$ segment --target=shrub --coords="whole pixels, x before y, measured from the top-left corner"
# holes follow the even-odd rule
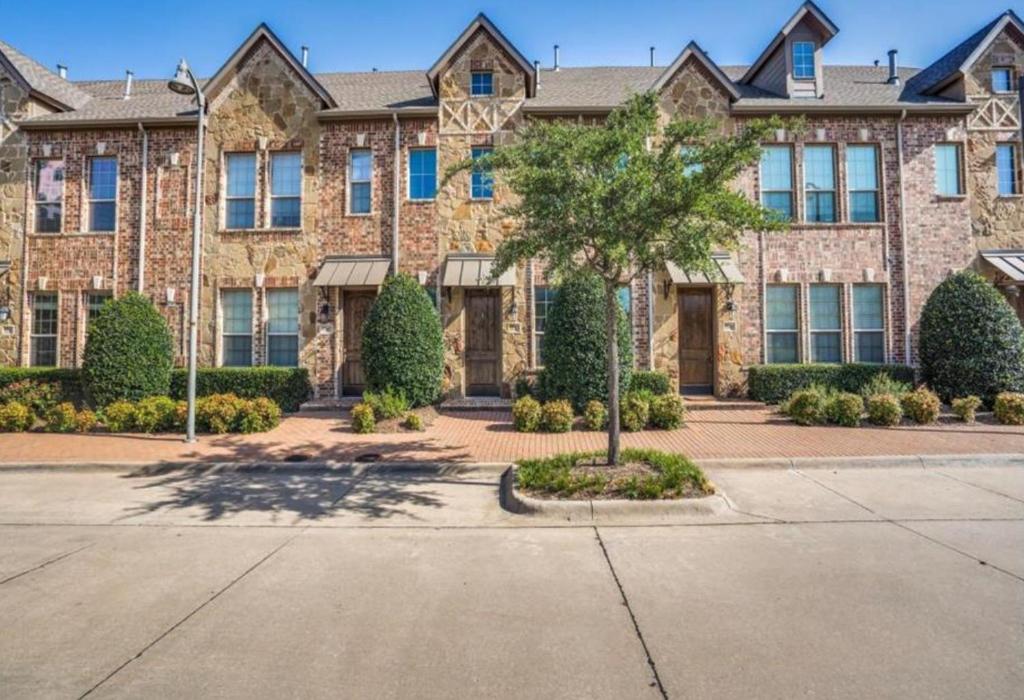
[[[56,386],[55,395],[46,397],[48,404],[35,406],[31,405],[32,401],[28,402],[30,408],[38,413],[42,414],[51,406],[62,401],[70,401],[78,406],[83,404],[82,377],[81,370],[77,369],[43,368],[39,367],[0,367],[0,404],[12,400],[21,402],[18,396],[3,394],[3,389],[22,382],[27,382],[31,384],[48,384]]]
[[[1024,331],[1015,313],[997,289],[974,271],[964,271],[953,275],[936,287],[925,304],[921,314],[919,350],[923,380],[944,400],[948,401],[957,396],[976,395],[989,405],[999,392],[1024,390]]]
[[[754,365],[749,368],[748,379],[748,394],[751,399],[777,405],[797,390],[816,384],[840,391],[861,393],[863,387],[873,377],[881,372],[901,382],[914,383],[914,368],[903,365],[884,365],[857,363],[841,364],[790,364]]]
[[[174,422],[174,430],[178,432],[185,432],[187,429],[187,401],[175,401]]]
[[[600,431],[606,429],[608,422],[608,413],[604,404],[600,401],[592,400],[587,403],[583,413],[583,419],[586,429],[593,431]]]
[[[532,396],[536,399],[536,395],[537,388],[536,383],[536,379],[525,374],[517,377],[514,383],[513,393],[515,398],[521,398],[525,396]]]
[[[371,391],[382,391],[387,388],[403,393],[411,406],[416,407],[433,403],[440,394],[444,364],[443,340],[440,319],[426,291],[408,274],[398,274],[386,280],[364,323],[362,343],[362,356],[367,385]]]
[[[353,429],[356,433],[365,434],[374,433],[376,426],[373,408],[361,402],[352,408],[352,423]]]
[[[135,422],[134,429],[146,433],[162,432],[174,429],[176,420],[176,402],[167,396],[154,396],[142,399],[135,405]]]
[[[1009,392],[1002,392],[996,396],[994,403],[994,413],[998,422],[1009,425],[1024,425],[1024,394]]]
[[[783,408],[783,412],[796,423],[803,426],[818,425],[824,423],[826,419],[826,392],[821,386],[812,386],[794,392],[786,402]]]
[[[671,389],[669,377],[665,373],[657,371],[637,371],[632,374],[629,387],[630,391],[648,390],[655,395],[662,395],[671,393]]]
[[[974,423],[976,419],[976,410],[981,407],[982,403],[980,398],[976,396],[969,396],[965,397],[952,399],[952,409],[955,415],[962,421],[966,423]]]
[[[608,399],[608,378],[606,354],[605,301],[603,283],[597,277],[580,275],[568,279],[559,287],[547,316],[544,341],[545,365],[542,376],[542,394],[545,400],[565,398],[569,400],[576,411],[582,411],[588,401]],[[632,346],[626,314],[619,309],[618,318],[618,347],[621,397],[629,386],[632,369]]]
[[[882,394],[887,394],[892,395],[900,399],[905,395],[913,390],[912,384],[894,379],[888,374],[884,372],[879,372],[872,377],[861,389],[859,393],[866,399],[872,396]]]
[[[284,412],[295,412],[313,394],[308,371],[304,368],[264,367],[246,368],[202,368],[197,371],[197,397],[230,393],[242,398],[254,399],[264,397],[272,399]],[[187,369],[177,369],[172,372],[170,397],[177,400],[185,399],[187,391]]]
[[[149,299],[134,292],[129,292],[124,296],[106,303],[95,320],[89,324],[83,360],[83,379],[88,394],[97,405],[105,406],[119,399],[138,400],[147,396],[166,395],[169,391],[173,353],[172,338],[166,322]]]
[[[513,427],[518,432],[535,432],[539,428],[541,420],[541,405],[535,399],[530,396],[526,396],[517,399],[513,405]]]
[[[202,397],[196,401],[196,425],[198,431],[217,434],[229,433],[236,429],[237,423],[242,407],[242,400],[233,394],[218,394]]]
[[[282,412],[279,406],[269,398],[262,397],[254,399],[241,399],[237,421],[237,430],[242,433],[252,433],[263,432],[271,430],[279,424]]]
[[[36,415],[44,416],[60,402],[61,394],[59,385],[54,382],[47,382],[28,379],[21,379],[0,388],[0,403],[16,402],[26,406]]]
[[[938,418],[941,406],[941,402],[937,394],[925,387],[921,387],[904,395],[901,400],[901,405],[904,415],[919,424],[927,424],[934,423]]]
[[[827,422],[846,427],[859,427],[864,409],[864,400],[860,395],[848,392],[839,392],[827,397],[825,404],[825,411]]]
[[[872,424],[882,426],[895,426],[899,424],[902,418],[902,410],[899,399],[894,396],[887,394],[878,394],[868,398],[866,405],[868,419]]]
[[[97,416],[92,410],[86,409],[79,410],[75,417],[74,428],[76,432],[83,433],[87,433],[95,429],[97,422]]]
[[[402,424],[406,429],[419,432],[424,429],[422,418],[418,414],[410,412],[406,416]]]
[[[103,409],[103,422],[111,432],[119,433],[122,432],[129,432],[135,429],[136,423],[136,406],[133,402],[125,400],[119,400],[111,403]]]
[[[574,415],[572,405],[566,400],[556,400],[545,403],[542,408],[541,417],[541,426],[544,431],[554,433],[562,433],[571,431],[574,419]]]
[[[363,395],[363,402],[371,407],[377,421],[397,418],[409,411],[409,404],[403,393],[394,391],[390,387],[379,393],[367,391]]]
[[[650,423],[654,428],[670,430],[679,428],[684,422],[685,408],[682,398],[675,394],[662,394],[654,397],[650,403]]]
[[[628,392],[620,405],[620,421],[622,429],[631,432],[642,431],[647,425],[649,420],[650,400],[641,392]]]
[[[46,430],[50,432],[67,433],[75,430],[77,414],[74,405],[69,402],[63,402],[52,407],[45,413]]]
[[[34,417],[30,409],[26,405],[13,401],[0,405],[0,432],[23,432],[29,430],[32,426],[34,422]]]

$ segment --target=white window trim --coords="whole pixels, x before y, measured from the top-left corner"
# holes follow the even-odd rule
[[[221,229],[225,231],[248,231],[258,229],[258,213],[255,208],[259,197],[259,151],[227,151],[222,154],[221,168],[224,175],[221,223]],[[231,196],[228,193],[229,178],[228,163],[229,157],[234,155],[253,155],[253,174],[254,190],[251,197]],[[252,227],[228,227],[228,202],[250,200],[252,200],[254,209]]]
[[[217,346],[217,367],[255,367],[255,342],[256,302],[254,290],[250,289],[233,287],[226,287],[218,289],[218,302],[217,319],[218,323]],[[250,296],[250,326],[249,333],[230,333],[226,331],[224,294],[232,292],[248,292]],[[250,365],[233,365],[229,366],[224,364],[224,338],[229,336],[234,337],[241,337],[248,336],[250,340]]]
[[[470,71],[470,89],[469,91],[471,99],[486,98],[491,98],[495,96],[495,73],[491,70]],[[475,94],[473,91],[473,76],[476,74],[489,74],[491,77],[491,92]]]
[[[438,169],[437,148],[430,146],[424,146],[420,147],[411,147],[407,149],[406,166],[407,173],[406,192],[406,199],[410,202],[431,202],[436,200],[437,192]],[[427,198],[421,198],[413,197],[411,192],[412,174],[412,154],[417,151],[421,152],[426,151],[433,151],[435,154],[435,189],[434,196]]]
[[[816,44],[812,41],[793,41],[791,51],[792,53],[791,58],[793,66],[792,75],[793,79],[797,81],[816,81],[818,68],[816,64]],[[811,46],[811,68],[812,72],[810,76],[803,76],[797,75],[797,69],[796,54],[798,46]]]
[[[368,217],[373,215],[374,211],[374,192],[373,179],[375,167],[373,149],[369,147],[350,148],[348,153],[347,174],[347,181],[345,197],[346,201],[346,215],[353,217]],[[370,207],[368,212],[356,212],[352,211],[352,199],[353,185],[364,183],[369,184],[369,195]],[[368,153],[370,157],[370,171],[368,180],[355,180],[353,177],[353,154],[362,152]]]
[[[804,144],[803,149],[802,169],[803,181],[802,203],[803,211],[801,222],[806,224],[827,226],[836,224],[840,222],[839,200],[838,191],[837,152],[836,145],[832,143],[815,143]],[[808,149],[825,148],[829,149],[832,161],[832,189],[824,189],[808,190],[807,183],[807,155]],[[816,220],[812,221],[807,218],[809,210],[808,203],[808,193],[831,193],[833,198],[833,213],[834,217],[832,221],[824,221]]]
[[[796,211],[797,198],[795,192],[795,182],[796,178],[795,167],[795,150],[791,144],[765,144],[762,148],[769,149],[777,148],[787,150],[789,159],[790,169],[790,185],[789,189],[769,189],[764,186],[765,180],[763,168],[763,161],[759,162],[758,175],[758,185],[760,192],[759,200],[761,205],[767,208],[765,201],[765,195],[773,193],[787,193],[790,199],[791,213],[789,221],[794,222],[799,221],[800,213]]]
[[[33,292],[30,307],[29,332],[28,366],[35,367],[50,367],[59,368],[61,359],[60,344],[60,328],[61,293],[51,290]],[[40,334],[35,332],[36,298],[40,296],[53,296],[55,300],[55,312],[56,316],[55,323],[56,329],[54,334]],[[54,338],[54,365],[37,365],[34,361],[34,346],[36,338]]]
[[[293,287],[266,288],[264,295],[264,302],[266,309],[266,329],[264,341],[264,365],[276,367],[298,367],[301,350],[301,301],[298,288]],[[270,329],[271,311],[270,295],[277,291],[292,291],[296,291],[296,315],[297,323],[295,333],[272,332]],[[271,365],[270,360],[270,338],[293,336],[297,339],[296,360],[295,365]]]
[[[44,157],[33,159],[32,182],[32,218],[31,235],[48,236],[56,236],[65,233],[65,211],[64,204],[66,200],[67,176],[66,161],[62,158],[48,158]],[[63,173],[59,203],[60,207],[60,227],[58,231],[52,232],[43,232],[38,230],[39,221],[38,212],[38,206],[42,204],[38,198],[38,174],[41,164],[49,162],[57,162],[61,163]]]
[[[268,171],[267,194],[267,230],[301,230],[304,210],[304,156],[302,151],[290,150],[269,151],[267,162]],[[297,155],[299,159],[299,195],[273,195],[273,169],[274,157],[278,155]],[[299,223],[295,226],[273,226],[273,206],[276,199],[288,200],[299,199]]]
[[[846,169],[845,173],[847,189],[847,210],[845,219],[851,223],[862,224],[876,224],[884,222],[882,190],[882,182],[883,170],[881,161],[882,151],[880,144],[874,143],[859,142],[847,144],[845,150]],[[850,165],[849,154],[851,148],[870,148],[874,150],[875,170],[875,189],[855,189],[850,186]],[[875,200],[876,218],[872,221],[853,221],[853,193],[873,192]]]
[[[826,362],[818,360],[814,357],[814,339],[816,335],[837,335],[839,339],[839,358],[836,362],[843,363],[845,356],[845,351],[843,333],[843,290],[840,284],[824,282],[825,283],[813,283],[808,286],[808,301],[807,305],[808,313],[807,327],[808,331],[808,340],[807,357],[809,362],[813,363]],[[814,319],[812,299],[812,290],[818,287],[830,287],[835,289],[837,293],[837,306],[838,314],[837,321],[838,325],[833,329],[814,329]]]
[[[543,285],[534,285],[533,289],[532,330],[532,334],[534,365],[534,369],[540,369],[544,366],[541,360],[540,349],[542,337],[545,335],[545,331],[538,331],[537,324],[538,290],[544,289],[549,293],[554,289],[552,286],[545,284]],[[550,300],[545,302],[549,307],[545,313],[545,320],[550,310],[550,306],[552,302]]]
[[[888,356],[888,341],[886,325],[887,291],[886,286],[881,283],[862,283],[852,285],[850,296],[851,315],[850,324],[852,332],[852,360],[857,363],[872,364],[885,364]],[[878,287],[880,291],[880,296],[882,327],[878,328],[861,328],[857,326],[856,307],[856,289],[861,287]],[[860,359],[857,355],[857,338],[859,333],[879,333],[882,337],[882,361],[877,363]]]
[[[87,229],[91,233],[102,233],[113,234],[118,231],[118,224],[120,184],[120,162],[117,156],[92,156],[87,159],[87,179],[86,186],[87,198],[86,202],[87,206],[86,221],[88,225]],[[92,198],[92,165],[97,160],[113,160],[115,165],[115,189],[113,198]],[[107,203],[111,201],[114,205],[114,228],[109,230],[94,229],[92,225],[93,206],[97,203]]]
[[[763,352],[765,364],[789,364],[787,363],[772,363],[769,357],[769,345],[768,341],[773,334],[790,334],[796,337],[795,347],[797,356],[793,363],[804,363],[804,351],[801,340],[801,301],[802,293],[800,285],[793,283],[773,283],[765,286],[763,303],[764,325]],[[773,287],[789,287],[795,289],[794,301],[796,317],[796,329],[771,329],[768,322],[768,290]]]

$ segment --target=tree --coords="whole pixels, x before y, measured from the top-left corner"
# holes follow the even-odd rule
[[[762,141],[783,124],[779,119],[750,121],[734,134],[728,134],[715,122],[675,119],[664,125],[659,119],[657,96],[650,93],[635,96],[598,127],[565,120],[529,120],[511,144],[499,146],[481,159],[459,163],[446,173],[446,180],[473,167],[487,169],[500,176],[516,197],[504,212],[516,223],[496,249],[495,275],[523,260],[537,258],[545,261],[551,274],[566,277],[585,269],[598,276],[603,284],[609,412],[608,462],[619,463],[619,353],[615,332],[618,316],[617,290],[669,261],[687,270],[711,272],[713,251],[736,248],[743,230],[773,230],[785,227],[783,221],[732,187],[736,176],[759,161]]]

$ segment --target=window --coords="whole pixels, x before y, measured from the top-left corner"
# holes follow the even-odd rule
[[[855,222],[880,222],[879,207],[878,164],[878,151],[875,145],[852,145],[847,147],[847,175],[849,195],[849,220]]]
[[[409,198],[413,200],[431,200],[435,198],[437,183],[437,161],[435,149],[411,149],[409,153]]]
[[[31,366],[56,366],[57,362],[58,299],[57,295],[53,293],[37,293],[33,295],[32,314],[32,323],[30,343]]]
[[[811,356],[811,362],[838,363],[842,361],[841,339],[842,335],[840,307],[840,289],[839,285],[814,284],[809,287],[809,309]]]
[[[813,79],[815,76],[815,45],[811,42],[794,42],[793,47],[793,77],[797,79]]]
[[[766,357],[768,363],[794,363],[799,361],[798,340],[797,287],[792,285],[768,285],[766,292],[766,334],[767,338]]]
[[[881,285],[854,285],[853,290],[853,321],[855,362],[882,363],[885,357],[884,340],[883,294]]]
[[[277,366],[298,366],[299,323],[298,289],[275,289],[267,292],[268,317],[267,330],[267,364]]]
[[[996,151],[996,162],[998,189],[998,195],[1003,196],[1015,195],[1020,193],[1016,160],[1016,147],[1012,144],[997,144]]]
[[[537,366],[544,366],[544,356],[543,343],[547,318],[555,297],[555,289],[544,286],[537,286],[534,291],[534,330],[536,342]]]
[[[776,211],[781,218],[791,219],[793,212],[793,200],[792,196],[793,186],[791,150],[789,146],[765,146],[762,152],[760,169],[761,173],[761,202],[763,206]]]
[[[493,73],[489,71],[473,71],[471,74],[471,96],[488,96],[493,95]]]
[[[491,199],[493,196],[493,176],[489,167],[481,166],[474,166],[472,170],[471,183],[471,197],[474,199]],[[493,150],[488,147],[474,147],[472,150],[472,159],[475,161],[490,154]]]
[[[89,160],[89,231],[114,231],[116,227],[117,167],[117,159],[109,157],[97,157]]]
[[[87,320],[89,324],[96,319],[106,302],[110,300],[111,295],[103,292],[89,292],[86,299],[87,305]]]
[[[688,177],[692,175],[703,171],[703,167],[702,163],[695,161],[695,155],[698,149],[692,146],[680,146],[680,157],[685,161],[684,170],[684,175]]]
[[[371,188],[372,166],[372,154],[369,149],[351,150],[350,157],[350,185],[349,214],[367,214],[371,212]]]
[[[234,153],[225,155],[226,171],[226,191],[225,224],[227,229],[251,229],[255,227],[255,203],[256,155],[251,153]]]
[[[994,67],[991,72],[991,88],[993,92],[1000,93],[1007,93],[1014,91],[1013,80],[1013,70],[1009,67]]]
[[[40,233],[60,233],[62,229],[62,206],[64,175],[64,163],[59,160],[45,160],[36,162],[35,175],[35,232]]]
[[[805,206],[805,220],[809,222],[836,222],[834,153],[832,146],[822,145],[805,146],[804,153]]]
[[[301,228],[301,206],[302,164],[301,153],[272,153],[271,158],[271,226],[275,228]]]
[[[252,293],[248,290],[227,290],[222,293],[223,328],[222,335],[222,364],[227,367],[252,366]]]
[[[963,181],[961,176],[962,168],[961,148],[959,144],[936,144],[935,149],[935,165],[936,187],[939,195],[948,196],[963,195]]]

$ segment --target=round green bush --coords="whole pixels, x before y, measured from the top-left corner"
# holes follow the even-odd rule
[[[515,401],[512,411],[513,415],[513,426],[516,432],[536,432],[540,426],[542,409],[540,403],[530,396],[523,396]]]
[[[902,410],[900,402],[895,396],[888,394],[877,394],[870,397],[867,401],[866,407],[868,419],[872,424],[882,426],[895,426],[899,424],[902,419]]]
[[[424,425],[421,416],[410,411],[405,417],[402,423],[402,426],[411,431],[420,432],[424,430]]]
[[[923,379],[945,402],[960,396],[975,395],[990,405],[1000,391],[1024,391],[1024,331],[1015,313],[996,288],[974,271],[964,271],[949,277],[934,290],[925,305],[921,315],[919,350]]]
[[[391,389],[394,393],[403,395],[411,407],[427,405],[438,399],[440,392],[444,366],[443,340],[440,319],[426,291],[408,274],[399,274],[386,280],[364,323],[362,342],[362,358],[368,389],[376,393]]]
[[[633,371],[629,385],[631,391],[635,391],[646,390],[655,395],[662,395],[671,393],[671,384],[668,376],[664,372],[656,371]]]
[[[542,375],[543,394],[549,399],[565,398],[571,402],[575,410],[582,411],[590,400],[608,401],[608,377],[606,356],[605,295],[603,283],[594,276],[579,275],[566,280],[559,288],[547,316],[544,339],[545,366]],[[624,394],[630,385],[632,366],[632,346],[626,314],[620,308],[618,313],[619,395]]]
[[[901,399],[901,405],[904,415],[920,425],[934,423],[938,418],[941,407],[941,401],[936,394],[925,387],[921,387],[904,395]]]
[[[35,419],[33,414],[29,407],[21,403],[14,401],[0,404],[0,432],[23,432],[29,430],[32,426]]]
[[[826,397],[822,390],[813,387],[794,392],[787,401],[785,405],[785,413],[796,423],[803,426],[820,425],[826,421]]]
[[[628,432],[637,432],[642,430],[648,425],[650,410],[650,401],[640,392],[629,392],[620,404],[620,424],[622,429]]]
[[[136,404],[135,417],[135,429],[145,433],[162,432],[172,430],[175,425],[176,402],[166,396],[155,396],[142,399]]]
[[[54,406],[45,414],[46,430],[50,432],[67,433],[74,431],[76,427],[76,419],[77,415],[76,410],[73,404],[69,402],[64,402]]]
[[[574,416],[572,405],[566,400],[554,400],[544,404],[541,411],[541,427],[545,432],[558,433],[571,432]]]
[[[967,396],[953,399],[952,404],[952,409],[955,415],[962,421],[966,423],[974,423],[976,420],[976,415],[977,409],[981,407],[982,403],[980,398],[976,396]]]
[[[101,407],[120,399],[135,401],[148,396],[169,394],[173,356],[172,338],[166,322],[149,299],[132,291],[124,296],[106,303],[95,320],[89,324],[83,360],[83,379],[86,390],[91,400]]]
[[[1011,392],[1005,392],[998,394],[994,402],[994,412],[997,422],[1008,425],[1024,425],[1024,394]]]
[[[593,399],[586,404],[583,414],[583,420],[587,429],[593,431],[601,431],[606,429],[608,422],[608,413],[605,405],[601,402]]]
[[[847,392],[840,392],[826,398],[825,410],[826,418],[829,423],[845,427],[859,427],[864,409],[864,400],[860,395]]]
[[[83,409],[76,414],[75,421],[75,431],[81,433],[87,433],[91,431],[96,427],[97,421],[97,415],[91,410],[87,409]]]
[[[262,396],[261,398],[241,400],[237,422],[237,432],[249,434],[269,431],[279,424],[282,411],[276,402]]]
[[[133,431],[136,427],[136,406],[133,402],[125,400],[117,400],[106,406],[103,410],[103,422],[111,432],[120,433]]]
[[[217,394],[199,398],[196,403],[196,423],[198,431],[218,434],[224,434],[236,430],[243,400],[231,393]]]
[[[655,428],[669,430],[677,429],[683,424],[685,413],[685,408],[682,398],[675,394],[662,394],[654,397],[650,402],[650,424]]]
[[[364,403],[360,403],[353,407],[352,412],[352,423],[353,429],[356,433],[365,434],[373,433],[376,428],[376,423],[372,407]]]

